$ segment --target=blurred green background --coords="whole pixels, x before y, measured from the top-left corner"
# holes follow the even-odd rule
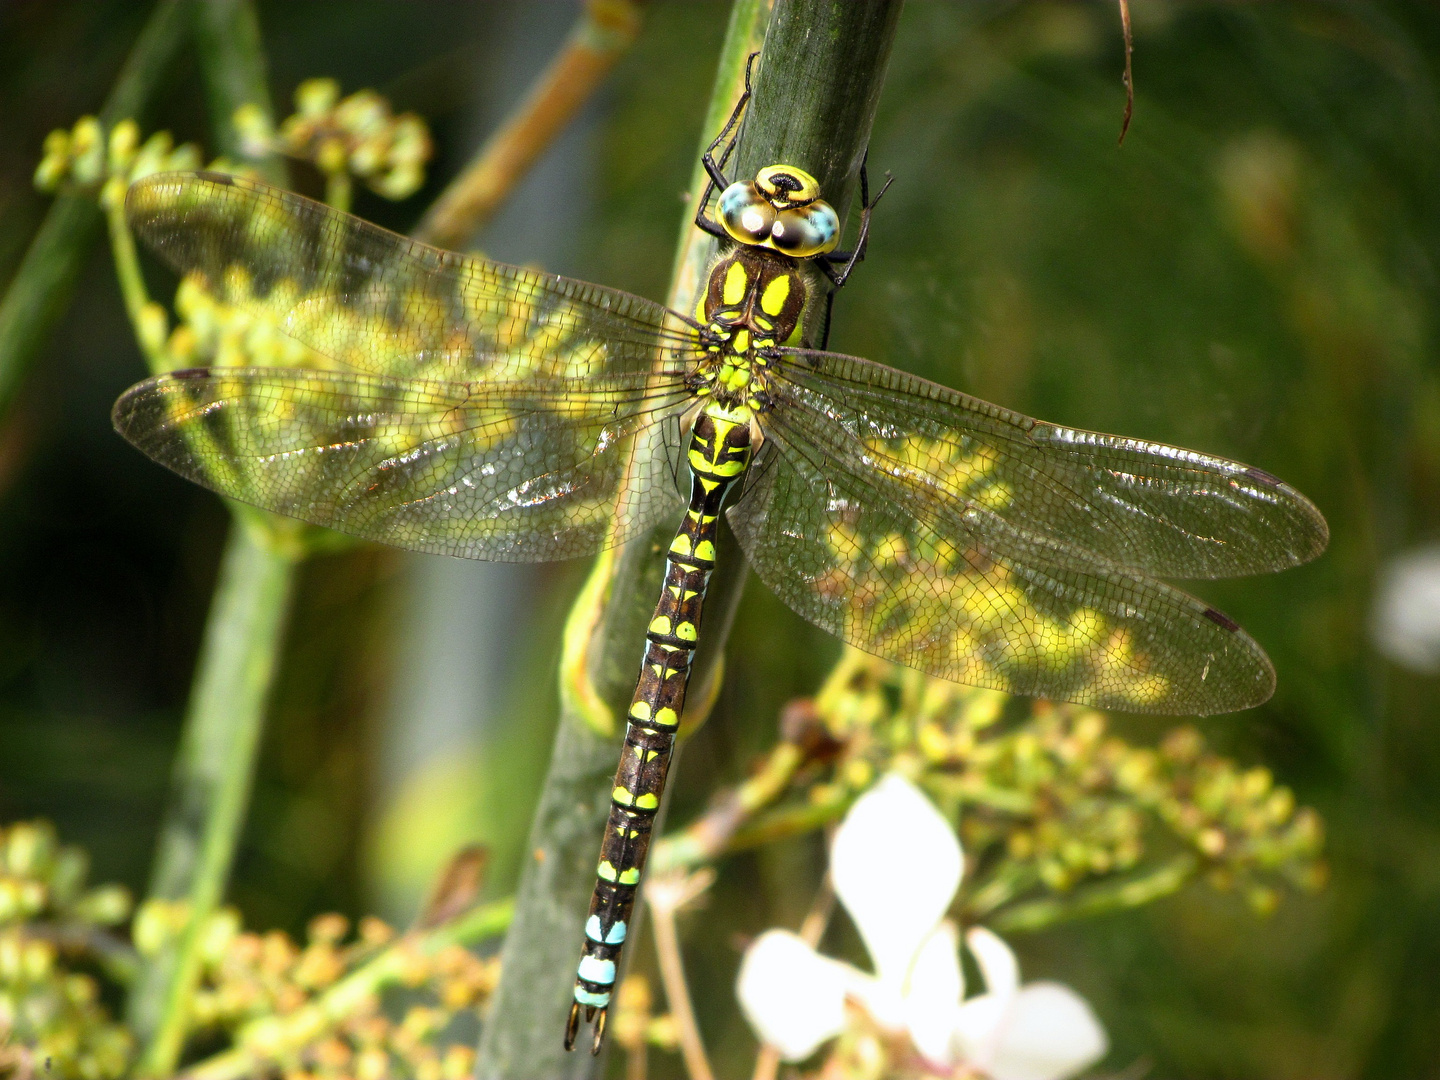
[[[1149,908],[1015,940],[1027,976],[1063,979],[1088,996],[1113,1036],[1108,1071],[1138,1077],[1440,1077],[1440,679],[1384,661],[1369,642],[1377,584],[1392,558],[1440,539],[1440,367],[1435,360],[1440,214],[1440,12],[1432,3],[1134,1],[1137,93],[1134,127],[1119,149],[1122,50],[1113,3],[910,2],[904,14],[871,146],[871,168],[897,177],[877,216],[870,257],[838,302],[831,344],[1056,421],[1178,443],[1256,463],[1308,493],[1331,521],[1332,548],[1317,564],[1274,577],[1201,587],[1271,652],[1280,688],[1265,707],[1205,723],[1212,742],[1247,763],[1264,763],[1327,819],[1332,882],[1259,921],[1236,899],[1198,887]],[[407,918],[446,853],[469,839],[494,845],[493,894],[509,892],[550,736],[559,627],[584,566],[495,567],[367,550],[315,560],[305,568],[233,895],[251,925],[296,930],[321,909]],[[109,402],[143,373],[104,248],[95,249],[70,310],[0,430],[0,819],[45,815],[93,854],[96,875],[142,890],[226,519],[218,501],[146,462],[110,432]],[[662,297],[727,5],[680,0],[654,3],[633,53],[479,244],[490,254]],[[549,58],[576,13],[574,3],[259,3],[278,111],[301,79],[320,74],[379,90],[432,122],[440,156],[424,193],[399,207],[362,195],[357,212],[405,229]],[[15,1],[0,7],[0,282],[8,279],[47,206],[29,184],[44,133],[98,107],[149,5]],[[731,638],[728,681],[714,716],[686,748],[670,820],[683,823],[772,740],[779,707],[816,687],[839,649],[752,581]],[[688,943],[696,1002],[722,1074],[740,1075],[753,1046],[730,1002],[741,934],[799,919],[822,857],[808,841],[730,861]],[[205,142],[208,130],[193,60],[181,58],[145,124]],[[1124,724],[1139,739],[1165,729],[1144,719]]]

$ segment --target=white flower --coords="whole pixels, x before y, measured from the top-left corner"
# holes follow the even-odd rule
[[[776,1047],[787,1060],[800,1061],[846,1027],[846,998],[859,1003],[883,1028],[906,1033],[924,1059],[945,1068],[964,1062],[995,1080],[1064,1080],[1099,1060],[1108,1048],[1104,1031],[1084,1000],[1063,984],[1043,982],[1021,986],[1015,956],[1001,939],[983,928],[972,928],[965,939],[985,979],[986,992],[965,1001],[957,931],[943,917],[960,884],[963,863],[960,846],[950,826],[923,794],[904,778],[891,774],[858,799],[836,833],[831,853],[831,873],[836,893],[858,929],[875,967],[874,975],[820,955],[794,934],[773,929],[757,939],[746,953],[736,991],[747,1018],[763,1040]]]
[[[1413,550],[1395,556],[1382,571],[1374,602],[1371,624],[1372,638],[1378,651],[1394,663],[1421,674],[1433,674],[1440,670],[1440,545]]]

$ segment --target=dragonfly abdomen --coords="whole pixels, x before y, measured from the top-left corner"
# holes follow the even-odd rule
[[[688,454],[693,484],[689,505],[668,552],[664,584],[647,632],[644,658],[629,712],[625,744],[612,789],[611,800],[566,1035],[566,1047],[572,1047],[582,1013],[587,1021],[595,1020],[593,1051],[598,1053],[624,944],[683,710],[692,656],[697,644],[705,592],[715,564],[719,514],[727,491],[748,469],[752,448],[751,418],[748,408],[730,409],[713,400],[696,416]]]

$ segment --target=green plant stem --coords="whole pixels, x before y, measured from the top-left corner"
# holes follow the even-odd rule
[[[800,747],[790,741],[780,741],[771,751],[762,766],[743,782],[721,795],[707,812],[680,832],[665,837],[658,841],[651,855],[651,873],[657,875],[671,870],[696,867],[712,861],[729,851],[737,832],[749,822],[757,812],[775,801],[785,790],[805,756]]]
[[[634,685],[636,652],[657,592],[670,533],[667,529],[600,558],[567,626],[567,660],[562,672],[562,708],[550,766],[531,831],[530,852],[519,886],[516,920],[502,951],[502,981],[480,1042],[476,1073],[479,1080],[561,1080],[595,1075],[599,1066],[588,1054],[563,1052],[562,1035],[598,846],[619,746],[619,717]],[[842,214],[859,170],[900,5],[892,0],[850,0],[846,3],[777,0],[765,31],[766,54],[739,151],[740,169],[782,160],[813,172]],[[733,107],[766,10],[760,0],[740,0],[734,5],[700,146],[708,145]],[[700,700],[716,666],[739,589],[741,560],[732,542],[720,551],[719,566],[728,580],[713,582],[694,677]],[[691,311],[713,247],[691,224],[704,181],[697,154],[691,201],[682,220],[669,303],[675,310]]]
[[[169,365],[166,349],[165,322],[163,310],[151,304],[132,234],[125,219],[123,201],[116,199],[104,211],[120,292],[139,345],[152,372],[164,371]]]
[[[1031,931],[1043,929],[1062,922],[1138,907],[1178,891],[1198,874],[1201,864],[1195,855],[1187,853],[1178,856],[1152,870],[1122,879],[1076,889],[1073,894],[1030,901],[999,910],[988,921],[999,932]]]
[[[176,941],[145,961],[127,1004],[127,1019],[141,1042],[140,1075],[165,1076],[174,1072],[188,1035],[190,1006],[201,971],[201,947],[208,922],[223,898],[246,817],[268,701],[277,669],[293,591],[295,567],[305,554],[304,529],[297,523],[236,506],[202,645],[173,774],[171,798],[161,828],[149,899],[184,904],[187,922]],[[268,107],[257,23],[249,0],[200,0],[197,30],[215,129],[227,130],[236,108],[247,103]],[[121,289],[153,369],[166,365],[163,347],[145,312],[144,285],[121,207],[111,209],[112,238]],[[273,165],[271,174],[283,180],[283,170]]]
[[[326,175],[326,201],[328,205],[347,213],[351,210],[353,198],[353,183],[347,168]]]
[[[187,1035],[190,1003],[201,972],[201,948],[209,919],[222,899],[246,813],[267,702],[276,669],[293,588],[293,568],[303,552],[299,525],[285,529],[246,511],[232,527],[207,625],[174,773],[172,797],[161,832],[150,899],[185,903],[188,921],[176,944],[149,959],[131,995],[128,1019],[145,1041],[139,1071],[143,1076],[164,1076],[173,1073]]]
[[[368,999],[390,986],[403,982],[413,955],[431,956],[452,945],[470,946],[492,938],[509,927],[514,915],[514,899],[507,899],[477,907],[451,921],[426,932],[403,937],[304,1006],[279,1018],[266,1018],[239,1033],[237,1047],[194,1064],[183,1073],[187,1080],[230,1080],[270,1074],[276,1066],[354,1014]]]
[[[245,160],[259,169],[263,178],[271,183],[284,186],[288,180],[284,160],[274,154],[257,161],[246,154],[233,121],[234,111],[243,105],[257,105],[268,117],[273,111],[267,83],[265,58],[261,42],[259,23],[252,0],[194,0],[194,28],[202,75],[205,82],[213,143],[217,152],[233,160]]]
[[[90,244],[100,226],[100,216],[92,199],[81,195],[62,195],[56,198],[30,245],[0,305],[0,418],[6,413],[22,383],[27,369],[66,307]],[[119,120],[136,115],[143,109],[184,36],[190,0],[159,0],[134,45],[99,116],[107,129]]]

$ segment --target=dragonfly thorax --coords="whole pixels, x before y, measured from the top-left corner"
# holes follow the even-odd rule
[[[712,265],[706,289],[695,315],[704,328],[704,355],[696,370],[697,393],[763,411],[769,400],[769,367],[778,346],[808,346],[808,324],[813,311],[814,273],[806,263],[764,248],[737,246],[719,256]]]

